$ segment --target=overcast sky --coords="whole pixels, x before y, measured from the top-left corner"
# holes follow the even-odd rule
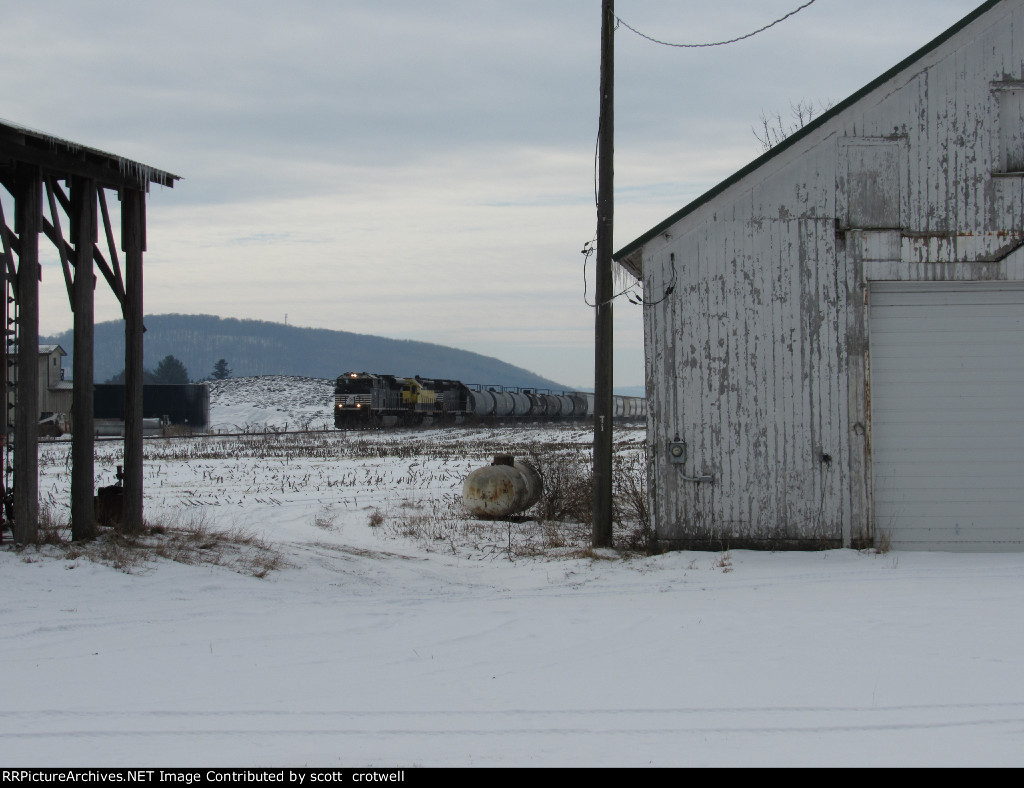
[[[572,387],[593,385],[593,313],[584,300],[583,246],[595,233],[594,160],[598,107],[600,0],[88,0],[1,0],[4,45],[0,50],[0,118],[152,165],[184,177],[173,190],[154,187],[149,199],[145,292],[146,313],[207,313],[441,343],[500,358]],[[621,27],[616,35],[616,248],[620,248],[761,154],[752,129],[763,113],[787,113],[794,101],[838,102],[919,48],[979,5],[981,0],[820,0],[788,21],[748,41],[715,49],[686,50],[657,46]],[[664,41],[712,42],[749,32],[798,7],[804,0],[617,0],[616,13],[626,23]],[[616,386],[643,383],[642,309],[620,299],[616,307]],[[46,243],[41,332],[67,330],[72,320],[56,259]],[[97,321],[121,317],[102,280],[97,291]],[[379,370],[399,374],[431,374],[431,370]],[[592,302],[593,268],[585,281]]]

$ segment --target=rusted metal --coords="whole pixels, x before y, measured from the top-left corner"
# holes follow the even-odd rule
[[[496,455],[492,465],[477,469],[464,480],[462,492],[464,503],[471,513],[482,519],[496,519],[518,514],[528,509],[538,501],[542,492],[542,480],[537,470],[528,462],[514,459],[512,455]]]

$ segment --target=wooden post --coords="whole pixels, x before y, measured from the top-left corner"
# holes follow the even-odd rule
[[[4,234],[0,240],[0,294],[5,299],[3,331],[4,355],[2,374],[0,374],[0,402],[3,408],[2,431],[0,435],[0,494],[6,494],[7,458],[7,445],[13,414],[10,409],[9,384],[12,363],[11,350],[11,324],[8,322],[11,316],[12,305],[9,300],[8,290],[10,278],[8,274],[8,261],[13,262],[13,253],[7,231],[6,217],[0,203],[0,233]],[[5,519],[6,512],[0,511]],[[0,501],[0,507],[4,503]]]
[[[615,17],[613,0],[602,0],[602,24],[598,185],[598,220],[596,253],[597,273],[595,325],[594,475],[592,543],[594,547],[610,547],[612,543],[612,490],[613,340],[612,300],[613,296],[612,260],[613,230],[614,76],[614,39]]]
[[[125,328],[125,406],[123,527],[127,531],[141,530],[143,522],[143,459],[142,455],[143,379],[143,254],[145,248],[145,193],[139,190],[125,188],[123,192],[121,213],[122,231],[122,249],[125,255],[126,296],[124,306]]]
[[[71,506],[72,539],[76,541],[92,537],[95,532],[94,489],[94,379],[94,299],[95,277],[93,266],[93,251],[97,236],[97,202],[96,185],[92,180],[76,176],[71,180],[71,231],[74,250],[73,316],[74,320],[73,402]]]
[[[14,536],[16,542],[23,544],[35,541],[38,533],[38,427],[39,413],[38,370],[39,278],[39,234],[42,228],[42,178],[39,166],[20,163],[17,168],[15,204],[16,231],[19,241],[19,257],[16,300],[18,305],[17,344],[17,387],[14,438]]]
[[[16,392],[17,366],[17,348],[15,344],[16,331],[12,328],[17,311],[13,305],[17,291],[17,269],[14,255],[20,256],[20,245],[16,233],[20,222],[17,205],[14,214],[13,230],[8,227],[6,217],[0,204],[0,231],[3,235],[0,246],[4,255],[0,259],[0,292],[5,300],[4,309],[4,357],[3,373],[0,377],[0,400],[3,404],[4,412],[2,439],[0,445],[0,490],[5,498],[0,504],[4,508],[2,515],[5,520],[10,513],[7,508],[7,494],[13,490],[13,480],[8,474],[13,468],[13,434],[15,419],[15,403],[11,393]],[[20,199],[18,176],[16,171],[14,184],[8,188],[16,201]]]

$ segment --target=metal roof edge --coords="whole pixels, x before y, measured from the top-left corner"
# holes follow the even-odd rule
[[[671,226],[750,174],[828,122],[842,112],[934,50],[996,6],[1008,0],[988,0],[939,35],[859,90],[779,143],[768,151],[621,249],[613,255],[613,260],[620,262]]]

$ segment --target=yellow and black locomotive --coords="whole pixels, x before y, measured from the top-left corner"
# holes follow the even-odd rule
[[[396,376],[385,374],[349,372],[337,378],[335,393],[334,416],[335,426],[340,429],[405,426],[424,424],[527,420],[540,421],[582,420],[593,416],[594,394],[583,392],[553,392],[536,389],[522,389],[493,386],[468,385],[456,380]],[[615,396],[612,401],[616,419],[642,419],[646,417],[646,400],[641,397]]]

